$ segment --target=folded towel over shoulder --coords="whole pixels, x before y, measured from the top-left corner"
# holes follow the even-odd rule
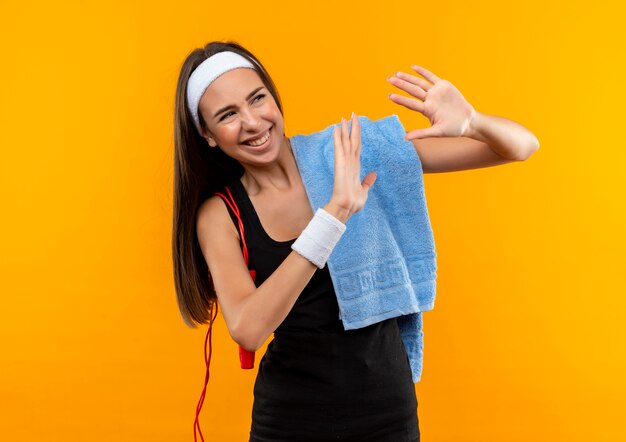
[[[371,171],[377,172],[377,179],[370,191],[364,208],[350,217],[346,223],[347,229],[335,247],[327,262],[339,304],[341,319],[346,330],[360,328],[391,318],[396,317],[411,367],[413,382],[417,383],[421,378],[423,359],[423,337],[421,312],[434,309],[437,269],[434,239],[427,210],[421,163],[412,143],[402,138],[407,134],[396,114],[373,121],[364,116],[358,117],[361,128],[361,180]],[[313,212],[330,201],[334,186],[334,147],[333,130],[334,124],[321,131],[306,135],[296,135],[290,138],[292,148]]]

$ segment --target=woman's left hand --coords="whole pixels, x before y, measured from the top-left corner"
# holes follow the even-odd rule
[[[421,113],[428,118],[431,124],[431,128],[419,129],[408,132],[403,139],[408,140],[432,137],[455,137],[466,136],[469,132],[471,122],[476,112],[472,106],[452,83],[439,77],[422,67],[415,65],[411,68],[427,79],[397,71],[393,77],[388,77],[388,81],[395,86],[407,92],[417,99],[390,93],[389,98],[396,103]]]

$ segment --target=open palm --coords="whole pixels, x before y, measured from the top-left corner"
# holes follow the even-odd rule
[[[412,130],[405,135],[405,140],[433,137],[458,137],[467,134],[470,123],[475,113],[475,109],[452,83],[437,76],[423,67],[415,65],[411,67],[424,78],[402,72],[396,72],[393,77],[388,77],[388,81],[395,86],[416,98],[412,98],[390,93],[389,98],[396,103],[415,111],[419,112],[429,119],[431,124],[430,128]]]

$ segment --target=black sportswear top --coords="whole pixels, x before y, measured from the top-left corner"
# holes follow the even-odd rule
[[[327,264],[323,269],[317,269],[287,316],[274,332],[274,336],[260,362],[255,383],[250,442],[294,442],[342,440],[389,442],[413,442],[419,439],[416,396],[408,359],[395,317],[358,329],[345,331],[339,316],[339,307]],[[235,179],[228,185],[239,208],[249,257],[249,268],[256,270],[256,287],[260,286],[292,251],[291,246],[296,239],[281,242],[273,240],[263,228],[252,203],[239,179]],[[238,220],[229,207],[229,215],[238,228]]]

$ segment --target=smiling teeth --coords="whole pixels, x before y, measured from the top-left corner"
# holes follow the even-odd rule
[[[269,137],[269,131],[268,131],[265,136],[264,136],[260,139],[259,140],[246,142],[245,144],[248,144],[252,146],[257,146],[261,145],[265,143]]]

